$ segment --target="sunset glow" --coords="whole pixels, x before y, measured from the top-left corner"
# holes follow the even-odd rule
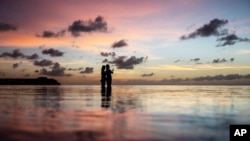
[[[209,76],[213,77],[221,75],[227,80],[233,81],[235,79],[241,79],[250,84],[250,51],[249,47],[250,39],[250,2],[247,0],[215,0],[204,1],[190,0],[145,0],[141,1],[137,0],[128,0],[124,1],[114,0],[107,1],[99,0],[92,1],[82,0],[55,0],[51,1],[47,0],[1,0],[0,6],[0,78],[34,78],[43,76],[56,79],[63,84],[99,84],[101,66],[109,63],[114,70],[113,81],[114,84],[129,84],[132,80],[140,81],[142,85],[144,80],[151,84],[157,83],[166,80],[182,79],[183,80]]]

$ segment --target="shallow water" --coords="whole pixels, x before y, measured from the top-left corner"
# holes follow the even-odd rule
[[[229,124],[250,124],[250,86],[112,86],[112,98],[105,98],[101,96],[101,90],[100,86],[65,86],[0,86],[0,141],[7,141],[15,140],[22,141],[28,141],[39,140],[43,141],[52,140],[56,141],[67,140],[73,141],[88,140],[105,140],[117,141],[138,140],[145,141],[149,140],[170,141],[229,141]]]

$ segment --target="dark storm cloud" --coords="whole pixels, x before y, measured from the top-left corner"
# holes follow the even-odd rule
[[[104,57],[112,56],[112,57],[116,56],[116,53],[114,52],[101,52],[100,55]]]
[[[39,55],[35,54],[37,53],[30,55],[26,55],[22,53],[19,49],[16,49],[11,52],[5,52],[0,55],[0,57],[7,57],[15,59],[22,58],[31,60],[36,59],[40,58],[39,57]]]
[[[221,47],[229,45],[233,45],[237,42],[250,42],[250,39],[248,38],[241,38],[234,34],[230,34],[224,37],[222,37],[216,40],[221,42],[223,43],[218,44],[217,47]]]
[[[52,57],[58,57],[63,56],[64,52],[62,52],[58,50],[52,48],[48,49],[42,50],[42,54],[50,55]]]
[[[108,30],[107,23],[102,16],[97,16],[94,21],[90,19],[88,21],[84,21],[80,20],[75,21],[68,27],[68,31],[71,32],[72,35],[76,37],[79,36],[80,36],[80,32],[84,32],[88,33],[96,31],[103,32],[107,32]]]
[[[4,23],[0,22],[0,32],[9,31],[13,31],[17,30],[17,27],[13,25],[6,23]]]
[[[215,59],[211,62],[215,64],[227,62],[227,60],[225,58],[221,59],[217,58],[219,59]]]
[[[44,59],[40,61],[36,60],[35,60],[33,64],[36,66],[42,66],[40,67],[50,66],[54,64],[51,60]]]
[[[50,31],[44,30],[46,31],[42,31],[44,32],[40,35],[35,35],[38,37],[50,38],[55,37],[60,37],[64,35],[66,31],[64,30],[57,32]]]
[[[114,42],[111,47],[114,48],[120,48],[128,45],[124,39],[122,39],[122,40]]]
[[[154,73],[150,73],[148,74],[143,74],[140,76],[145,77],[149,77],[154,75]]]
[[[189,39],[199,37],[197,36],[204,37],[208,37],[213,35],[214,36],[218,36],[227,34],[227,30],[223,29],[224,30],[220,30],[221,27],[228,23],[228,20],[220,19],[215,19],[211,20],[208,24],[206,24],[201,27],[197,29],[193,32],[187,35],[188,36],[184,35],[181,38],[181,40]]]
[[[195,62],[201,61],[200,60],[200,58],[195,58],[193,59],[189,60]]]
[[[66,68],[62,67],[61,66],[57,61],[55,64],[54,62],[53,68],[52,66],[51,70],[49,70],[45,69],[45,68],[40,70],[39,72],[41,72],[38,74],[42,75],[53,76],[72,76],[72,74],[66,74],[65,72]]]
[[[115,64],[118,69],[133,69],[135,65],[137,65],[143,63],[144,60],[145,62],[146,56],[145,58],[143,57],[137,58],[134,56],[129,57],[131,58],[125,59],[128,57],[124,56],[117,56],[119,57],[115,58],[111,61],[109,61],[109,63],[114,64]]]
[[[86,74],[84,73],[88,74],[93,73],[94,68],[92,67],[86,67],[85,70],[84,70],[79,73]]]

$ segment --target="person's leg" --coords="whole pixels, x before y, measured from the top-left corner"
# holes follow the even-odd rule
[[[107,88],[107,95],[105,96],[110,97],[112,92],[112,88],[113,87],[109,86]]]
[[[101,80],[101,87],[105,87],[105,80]]]

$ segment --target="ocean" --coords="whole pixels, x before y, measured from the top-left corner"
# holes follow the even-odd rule
[[[2,86],[0,88],[0,140],[3,141],[63,141],[86,141],[90,140],[99,141],[194,141],[229,141],[229,125],[234,124],[250,124],[250,86],[198,86],[142,85],[118,85],[112,86],[111,97],[105,97],[101,96],[101,87],[97,85],[72,85],[50,86]]]

